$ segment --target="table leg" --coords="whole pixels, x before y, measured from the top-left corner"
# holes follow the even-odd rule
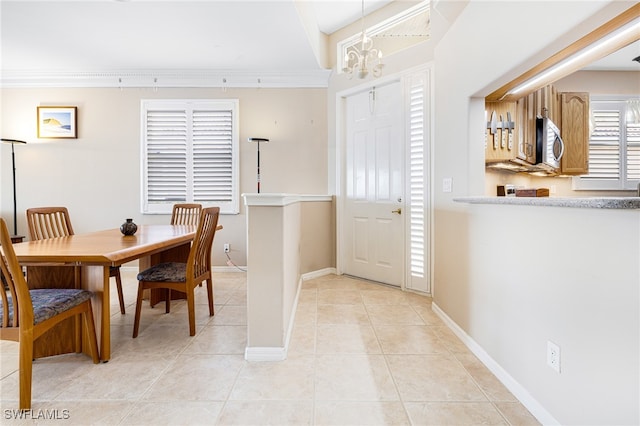
[[[82,284],[82,288],[93,292],[92,307],[101,361],[107,362],[110,358],[110,299],[109,266],[91,265],[83,265],[81,268]],[[88,354],[88,349],[87,345],[83,345],[83,351]]]

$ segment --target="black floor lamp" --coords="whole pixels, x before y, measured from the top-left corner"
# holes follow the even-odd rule
[[[14,144],[18,143],[19,144],[26,144],[26,142],[21,140],[7,139],[3,138],[0,140],[4,143],[11,143],[12,156],[13,190],[13,206],[14,216],[13,220],[14,224],[14,235],[17,235],[17,213],[16,190],[16,170],[15,161]]]
[[[260,193],[260,180],[261,182],[260,173],[260,142],[264,143],[269,142],[269,139],[263,138],[259,138],[251,137],[247,139],[250,142],[256,142],[257,144],[257,192]]]

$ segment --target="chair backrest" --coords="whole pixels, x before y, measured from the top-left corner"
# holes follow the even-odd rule
[[[211,255],[213,242],[217,226],[220,211],[219,207],[211,207],[202,209],[199,220],[197,232],[190,250],[189,256],[187,262],[187,277],[191,277],[195,278],[200,277],[211,271]]]
[[[171,223],[173,225],[198,225],[198,223],[202,209],[201,204],[186,204],[174,204],[172,212]]]
[[[27,209],[26,213],[28,226],[31,240],[39,240],[67,236],[74,234],[68,211],[66,207],[40,207]]]
[[[5,283],[9,287],[10,300],[6,291],[0,291],[2,299],[2,328],[13,327],[18,327],[22,325],[26,327],[33,326],[34,319],[33,308],[27,284],[12,246],[11,238],[4,219],[0,218],[0,243],[1,247],[0,262],[0,271]],[[12,311],[12,315],[8,314]]]

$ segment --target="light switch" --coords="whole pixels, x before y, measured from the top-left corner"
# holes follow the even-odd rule
[[[452,178],[443,178],[443,184],[442,191],[445,193],[451,193],[452,191]]]

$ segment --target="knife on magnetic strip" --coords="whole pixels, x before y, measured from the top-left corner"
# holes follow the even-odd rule
[[[513,137],[514,123],[512,122],[512,118],[510,112],[507,112],[507,116],[508,124],[507,122],[508,128],[508,150],[512,150],[513,146]]]
[[[499,127],[501,130],[501,148],[506,148],[507,142],[507,133],[506,124],[504,120],[502,115],[500,115]]]
[[[499,144],[498,140],[497,129],[497,116],[495,110],[494,110],[491,115],[491,125],[490,130],[493,137],[493,147],[494,149],[498,149],[498,144]]]

